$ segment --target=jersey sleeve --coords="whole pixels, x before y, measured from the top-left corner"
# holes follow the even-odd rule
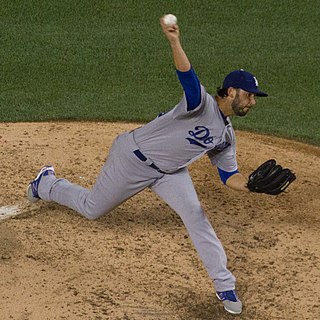
[[[219,168],[217,168],[218,170],[219,175],[221,180],[225,185],[227,181],[231,176],[232,176],[237,173],[239,173],[239,171],[237,170],[229,172],[223,170]]]
[[[193,68],[192,68],[188,71],[184,72],[177,70],[176,71],[177,75],[185,93],[187,104],[187,111],[189,111],[193,110],[200,104],[201,100],[201,91],[200,82]]]
[[[187,98],[185,93],[180,101],[175,107],[173,110],[173,116],[175,119],[179,119],[193,117],[201,114],[205,108],[205,107],[208,103],[208,93],[207,93],[205,88],[200,84],[200,88],[201,96],[200,102],[197,106],[192,109],[188,109],[188,103]]]
[[[238,170],[238,166],[236,156],[236,151],[235,144],[233,144],[221,152],[215,155],[211,154],[213,153],[208,154],[210,161],[212,165],[216,166],[223,171],[228,172],[234,172]]]

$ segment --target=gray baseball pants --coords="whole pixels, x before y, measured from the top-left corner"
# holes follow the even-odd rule
[[[115,139],[106,162],[103,167],[92,190],[87,189],[71,183],[65,179],[59,179],[52,175],[43,176],[40,182],[38,191],[41,199],[55,202],[75,210],[88,219],[95,219],[110,211],[129,198],[148,187],[163,199],[180,216],[209,275],[213,281],[216,291],[235,290],[235,278],[227,268],[227,259],[223,248],[201,206],[190,176],[186,167],[172,174],[162,174],[137,158],[133,151],[138,148],[134,141],[132,133],[124,133]]]

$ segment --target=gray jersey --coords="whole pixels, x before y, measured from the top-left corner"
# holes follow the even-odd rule
[[[170,111],[134,131],[134,137],[135,141],[142,153],[162,170],[169,172],[173,172],[188,165],[206,153],[207,153],[212,164],[217,166],[225,171],[229,172],[237,170],[235,143],[235,136],[233,128],[229,118],[225,119],[220,110],[215,99],[206,92],[205,88],[201,85],[201,102],[198,107],[191,111],[187,111],[187,102],[185,97]]]

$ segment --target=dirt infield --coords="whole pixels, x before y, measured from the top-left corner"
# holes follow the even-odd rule
[[[147,319],[239,319],[262,320],[285,319],[320,319],[320,165],[320,148],[282,139],[237,131],[238,160],[241,172],[247,175],[262,162],[273,157],[296,172],[297,179],[285,194],[275,197],[266,195],[237,193],[224,187],[206,156],[192,165],[190,171],[203,206],[226,250],[229,260],[229,267],[237,277],[238,291],[245,307],[242,316],[228,315],[215,297],[212,284],[195,250],[179,217],[149,190],[145,190],[110,213],[94,221],[87,220],[67,208],[51,203],[29,204],[25,198],[25,187],[42,165],[50,163],[55,166],[57,174],[84,186],[91,187],[103,163],[113,139],[118,133],[135,128],[137,124],[101,123],[34,123],[0,124],[1,158],[1,177],[0,212],[12,211],[16,216],[0,220],[0,258],[1,288],[0,319],[30,320],[61,319],[132,319],[136,320]]]

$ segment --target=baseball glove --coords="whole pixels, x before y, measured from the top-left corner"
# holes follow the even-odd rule
[[[275,160],[272,159],[267,161],[262,164],[254,171],[249,175],[247,186],[250,191],[253,192],[264,193],[272,195],[277,195],[283,192],[296,178],[295,174],[291,170],[287,168],[283,168],[281,165],[277,164]]]

